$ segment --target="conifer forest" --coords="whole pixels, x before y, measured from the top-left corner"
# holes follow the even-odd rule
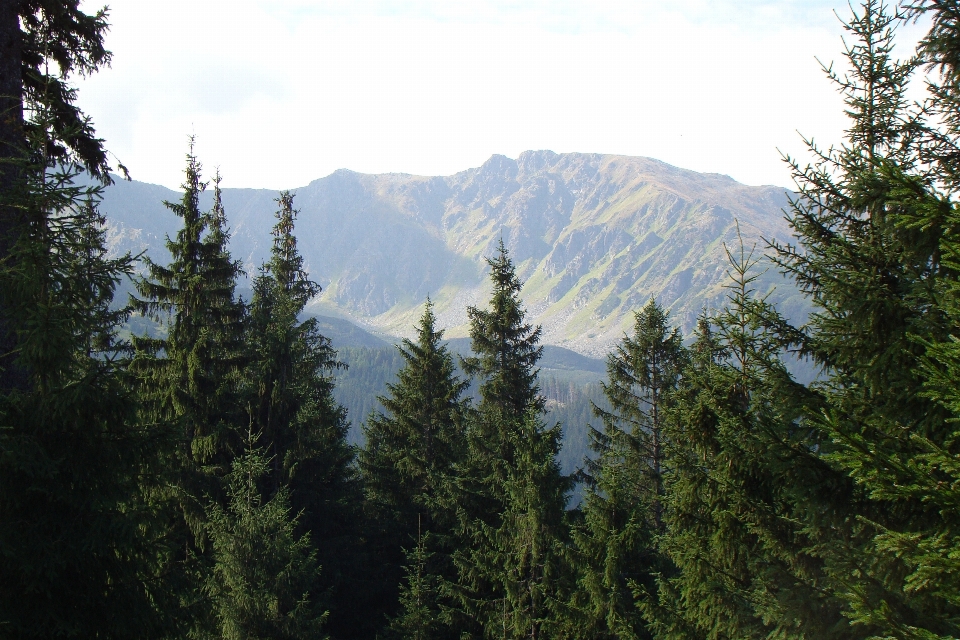
[[[726,304],[703,312],[691,335],[683,335],[655,299],[635,311],[634,327],[606,357],[607,373],[589,421],[590,453],[571,476],[558,463],[563,425],[549,422],[538,372],[542,331],[529,321],[515,264],[504,241],[487,259],[490,299],[467,310],[472,352],[462,358],[450,349],[428,298],[413,337],[397,345],[399,372],[362,424],[362,444],[347,443],[348,415],[333,395],[342,359],[304,307],[319,293],[298,249],[296,193],[277,197],[270,259],[253,275],[249,300],[237,293],[241,264],[230,252],[230,213],[221,202],[219,174],[206,175],[192,145],[187,149],[181,199],[164,203],[180,230],[166,239],[170,259],[108,253],[100,196],[118,172],[70,80],[109,65],[107,12],[88,13],[77,0],[3,0],[0,11],[0,639],[481,639],[960,639],[960,0],[915,0],[899,4],[862,0],[844,19],[845,72],[824,69],[845,102],[846,136],[843,146],[823,148],[808,139],[812,163],[788,157],[797,190],[785,214],[794,239],[758,247],[728,246]],[[763,254],[794,282],[815,309],[803,325],[792,324],[755,286]],[[898,27],[921,19],[930,26],[914,56],[895,57]],[[819,373],[807,384],[792,376],[788,360],[809,362]],[[147,318],[160,330],[129,331],[131,318]],[[906,95],[918,83],[926,86],[921,101]],[[199,205],[204,191],[213,194],[212,209]],[[117,292],[132,280],[133,295]]]

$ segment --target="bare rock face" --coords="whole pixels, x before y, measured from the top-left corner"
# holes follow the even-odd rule
[[[533,322],[544,326],[544,341],[591,355],[604,354],[632,325],[633,315],[652,295],[671,311],[674,322],[689,330],[702,310],[723,303],[728,266],[725,247],[739,252],[739,238],[760,257],[769,239],[790,239],[783,213],[789,195],[782,188],[744,186],[725,176],[683,170],[649,158],[528,150],[515,160],[496,154],[481,166],[442,178],[399,174],[367,175],[341,170],[296,190],[297,234],[308,271],[325,289],[310,307],[316,312],[347,317],[360,324],[394,335],[410,335],[427,294],[436,302],[439,319],[451,338],[466,335],[466,305],[483,305],[486,299],[485,260],[502,237],[526,284],[523,294]],[[109,221],[112,250],[146,251],[157,260],[164,261],[163,236],[175,233],[179,222],[160,202],[178,199],[178,193],[151,185],[119,182],[107,191],[103,207]],[[252,276],[268,254],[276,193],[264,190],[225,189],[224,202],[233,233],[231,249]],[[762,294],[776,287],[772,297],[790,317],[803,318],[807,306],[796,290],[772,269],[761,275],[756,285]]]

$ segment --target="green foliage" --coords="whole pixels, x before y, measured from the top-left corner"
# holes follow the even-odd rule
[[[463,359],[462,364],[467,375],[480,376],[480,411],[498,411],[516,418],[523,415],[530,409],[541,412],[545,401],[539,393],[536,365],[544,350],[538,345],[542,329],[524,323],[525,312],[519,298],[522,284],[516,276],[513,264],[501,239],[496,257],[488,260],[491,270],[490,277],[493,287],[489,310],[468,307],[473,356]]]
[[[217,176],[213,211],[206,213],[199,210],[199,197],[206,187],[201,181],[201,165],[192,153],[187,156],[183,197],[180,203],[164,202],[165,206],[182,219],[183,225],[175,239],[166,239],[172,262],[164,267],[144,257],[147,274],[136,283],[140,297],[131,300],[134,311],[165,324],[166,338],[136,337],[133,341],[136,353],[130,368],[142,379],[142,393],[149,419],[171,424],[179,441],[178,452],[183,464],[196,467],[206,466],[225,471],[239,445],[236,429],[242,420],[238,405],[238,372],[241,365],[245,308],[235,297],[236,280],[241,271],[239,263],[232,260],[226,247],[228,237]]]
[[[34,102],[29,93],[31,152],[18,160],[22,187],[2,191],[3,212],[16,211],[12,246],[0,265],[0,304],[4,324],[16,337],[16,347],[3,368],[15,372],[21,383],[0,393],[0,634],[8,638],[126,638],[158,637],[164,628],[155,608],[167,602],[164,587],[150,580],[164,549],[158,542],[157,519],[142,497],[155,486],[151,471],[155,433],[138,423],[135,403],[118,357],[117,330],[127,311],[110,309],[116,284],[133,270],[131,257],[107,258],[104,219],[97,210],[102,188],[77,186],[81,166],[59,163],[48,153],[58,134],[49,105]]]
[[[167,612],[178,625],[196,634],[211,632],[215,621],[201,590],[205,573],[211,569],[207,536],[205,501],[225,499],[221,479],[242,446],[239,429],[246,423],[240,400],[240,373],[243,362],[243,334],[246,312],[243,303],[235,298],[236,280],[241,269],[227,251],[228,236],[217,176],[215,183],[214,206],[210,212],[199,211],[199,196],[206,186],[200,179],[201,166],[192,153],[188,154],[182,202],[164,204],[184,222],[175,239],[166,239],[172,260],[166,267],[144,258],[147,274],[135,283],[141,298],[131,297],[131,306],[138,314],[154,319],[166,329],[164,337],[133,337],[133,357],[128,367],[136,382],[140,419],[165,434],[156,447],[164,489],[151,493],[152,508],[168,520],[168,540],[172,551],[163,570],[166,582],[180,594],[180,608]]]
[[[571,623],[590,630],[591,638],[649,638],[632,593],[636,590],[656,599],[655,575],[669,571],[669,564],[658,551],[656,537],[664,533],[664,484],[666,452],[665,419],[670,394],[677,385],[685,355],[679,330],[668,328],[666,312],[652,299],[636,317],[633,337],[626,336],[608,358],[608,381],[602,385],[610,410],[596,408],[596,414],[603,422],[603,431],[592,429],[591,444],[595,457],[586,464],[589,472],[582,524],[574,530],[579,587],[572,606],[580,614],[573,616]]]
[[[829,542],[845,518],[827,508],[831,500],[842,500],[850,491],[849,483],[820,460],[818,434],[803,425],[802,412],[817,399],[791,379],[780,357],[787,343],[770,327],[787,325],[753,289],[755,264],[742,248],[738,257],[731,256],[729,306],[712,319],[702,318],[673,406],[665,423],[668,474],[665,478],[667,494],[666,531],[660,546],[676,567],[675,575],[659,579],[659,598],[642,593],[641,608],[658,638],[805,638],[854,637],[842,616],[840,603],[825,591],[826,577],[817,551]]]
[[[252,435],[248,440],[248,450],[233,460],[231,472],[225,478],[229,500],[226,508],[214,502],[209,506],[206,526],[213,550],[214,565],[204,584],[204,591],[211,604],[218,631],[212,636],[226,640],[280,639],[316,639],[322,637],[322,627],[327,615],[317,604],[316,592],[320,568],[309,535],[296,533],[296,518],[291,513],[287,488],[282,487],[265,500],[259,488],[260,480],[270,473],[270,462],[262,449],[255,448],[256,440]]]
[[[429,533],[418,537],[417,544],[413,551],[405,551],[404,582],[400,587],[399,601],[401,613],[390,622],[390,631],[398,638],[409,640],[431,640],[442,638],[443,630],[439,622],[440,616],[437,604],[438,595],[437,576],[432,570],[433,552],[427,551],[430,538]]]
[[[331,456],[323,465],[332,465],[345,475],[352,456],[344,442],[345,420],[344,410],[332,398],[333,374],[342,367],[327,339],[318,332],[315,319],[299,320],[305,304],[320,291],[319,286],[306,277],[293,233],[295,217],[292,194],[284,191],[277,200],[279,206],[271,259],[262,269],[254,284],[247,344],[249,349],[248,386],[253,397],[251,419],[264,436],[267,451],[274,467],[269,475],[274,492],[285,482],[292,482],[302,466],[315,466],[318,457]]]
[[[492,472],[483,478],[471,474],[471,459],[464,463],[467,471],[456,479],[458,484],[469,486],[474,500],[480,497],[501,502],[498,513],[484,518],[475,516],[464,508],[460,509],[461,524],[457,533],[458,544],[452,559],[458,571],[457,583],[446,585],[444,593],[453,598],[454,608],[447,610],[447,618],[458,631],[473,628],[466,618],[480,624],[475,632],[487,637],[551,637],[565,576],[560,547],[565,537],[564,509],[569,480],[561,475],[555,457],[559,448],[560,426],[546,430],[537,413],[531,410],[519,424],[513,423],[505,435],[514,451],[509,461],[485,461]],[[471,439],[471,455],[490,455],[485,447]]]
[[[610,354],[585,467],[585,503],[566,513],[570,479],[560,469],[561,425],[547,426],[548,410],[565,417],[568,434],[590,420],[584,411],[596,389],[538,375],[540,329],[525,322],[520,282],[502,241],[490,264],[493,292],[488,309],[469,308],[472,354],[459,363],[476,386],[461,380],[428,301],[416,338],[394,352],[350,351],[357,370],[350,403],[373,408],[373,388],[386,388],[364,428],[366,447],[355,461],[333,379],[343,366],[315,320],[301,317],[319,287],[307,277],[294,233],[293,195],[280,194],[271,258],[255,279],[249,310],[235,295],[240,266],[232,258],[217,176],[212,211],[200,212],[201,166],[190,150],[182,201],[164,204],[183,220],[166,267],[148,260],[130,309],[113,306],[117,285],[133,268],[131,257],[107,258],[99,189],[75,186],[83,169],[109,183],[104,151],[66,81],[71,71],[89,72],[110,61],[102,41],[106,14],[85,15],[75,2],[31,0],[0,8],[0,42],[21,42],[0,64],[0,364],[0,636],[18,637],[367,638],[379,633],[421,640],[455,638],[952,638],[960,636],[960,390],[960,170],[960,2],[921,0],[893,15],[880,0],[866,0],[847,25],[849,74],[828,73],[846,100],[847,144],[825,151],[810,143],[812,165],[791,162],[800,191],[788,214],[798,244],[773,244],[775,262],[817,307],[807,326],[793,328],[756,289],[765,288],[747,251],[731,255],[727,307],[701,319],[688,349],[654,300],[636,315],[634,331]],[[892,52],[899,21],[921,15],[933,18],[917,56],[898,62]],[[116,335],[131,311],[162,324],[159,335],[135,337],[131,351]],[[810,386],[795,382],[783,361],[803,357],[823,372]],[[909,84],[926,65],[930,100],[916,106],[906,98]],[[612,296],[597,309],[623,304]]]
[[[34,117],[23,123],[22,134],[26,140],[43,140],[45,157],[54,162],[65,162],[88,172],[106,184],[111,182],[107,153],[96,134],[91,121],[76,105],[77,92],[67,81],[73,73],[90,74],[109,64],[112,56],[104,46],[104,37],[108,28],[106,7],[90,15],[81,10],[79,0],[28,0],[17,3],[20,31],[19,52],[5,51],[5,55],[19,55],[19,78],[23,93],[17,92],[28,110],[39,108],[47,114],[43,123]],[[5,119],[13,115],[5,110]]]
[[[75,104],[77,92],[69,83],[73,73],[91,74],[110,62],[110,54],[102,44],[107,25],[103,11],[90,15],[80,9],[78,0],[32,0],[6,3],[0,9],[0,164],[0,260],[14,270],[14,247],[29,224],[24,215],[30,192],[38,187],[37,176],[47,172],[58,172],[53,163],[60,163],[65,170],[76,175],[86,169],[103,184],[111,183],[106,153],[100,140],[96,138],[90,120]],[[19,347],[16,322],[6,308],[0,307],[0,390],[26,389],[28,373],[20,370],[16,357]]]
[[[402,545],[419,538],[422,530],[432,535],[434,547],[440,551],[430,564],[434,570],[441,566],[449,573],[446,550],[455,521],[454,510],[448,501],[448,490],[455,467],[464,457],[466,446],[463,430],[464,403],[461,397],[468,384],[457,377],[453,358],[442,341],[443,331],[436,329],[431,303],[428,298],[417,332],[418,341],[405,340],[397,349],[404,361],[394,384],[388,384],[389,395],[378,397],[385,411],[372,413],[364,429],[365,447],[361,450],[359,460],[364,479],[367,505],[376,527],[382,576],[394,575],[399,584]],[[408,590],[413,588],[410,572],[414,569],[408,566],[404,570],[408,575]],[[437,575],[419,575],[418,580],[437,580]],[[385,598],[393,599],[389,591]],[[410,610],[404,616],[414,615]]]
[[[244,381],[252,425],[262,433],[271,465],[264,488],[269,497],[288,486],[292,507],[300,513],[299,526],[309,533],[324,571],[322,580],[330,611],[329,632],[338,637],[358,637],[378,624],[363,613],[361,608],[373,606],[370,586],[364,583],[365,569],[362,558],[362,494],[354,466],[354,450],[346,444],[346,413],[333,397],[334,373],[342,367],[328,339],[319,332],[316,319],[299,319],[305,305],[320,289],[306,277],[294,234],[295,212],[292,193],[284,192],[279,196],[271,258],[255,281],[246,343],[249,363]]]
[[[556,461],[561,433],[559,425],[547,429],[543,423],[544,399],[539,395],[535,366],[543,349],[538,344],[540,329],[526,324],[519,294],[521,286],[502,241],[496,258],[489,260],[493,290],[489,311],[469,308],[474,357],[464,360],[465,370],[481,377],[479,408],[469,416],[467,435],[468,450],[450,493],[458,512],[457,547],[452,556],[457,572],[457,581],[443,585],[454,606],[445,612],[452,627],[462,632],[494,637],[548,637],[564,576],[560,548],[566,538],[564,512],[569,479],[562,476]]]
[[[943,376],[951,371],[950,351],[957,324],[951,301],[958,273],[956,261],[950,259],[955,232],[957,86],[954,67],[957,36],[956,5],[952,2],[918,2],[919,10],[932,12],[932,29],[918,57],[898,62],[892,56],[897,20],[879,2],[869,1],[847,26],[855,42],[847,50],[853,72],[842,78],[833,75],[845,99],[850,120],[848,146],[825,152],[810,145],[820,160],[812,167],[793,166],[801,193],[789,217],[800,247],[778,246],[778,260],[818,306],[802,345],[829,376],[822,389],[827,407],[809,414],[810,426],[824,435],[823,458],[853,481],[855,493],[843,503],[827,502],[847,518],[820,550],[833,594],[841,600],[857,634],[879,637],[930,638],[960,635],[960,620],[951,556],[960,532],[950,488],[955,482],[956,424]],[[942,73],[928,85],[932,97],[925,105],[911,106],[905,92],[921,64],[931,64]]]
[[[388,384],[389,395],[378,397],[385,412],[372,413],[364,429],[366,444],[359,457],[369,501],[379,509],[390,511],[389,517],[404,534],[410,535],[423,523],[430,532],[435,521],[448,529],[451,523],[440,505],[442,494],[455,465],[463,458],[465,446],[462,419],[464,407],[461,397],[468,384],[457,377],[453,358],[441,341],[443,332],[437,329],[429,298],[417,331],[418,341],[405,340],[397,348],[405,363],[397,374],[397,383]]]

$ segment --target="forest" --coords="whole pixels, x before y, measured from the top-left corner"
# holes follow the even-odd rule
[[[515,265],[503,241],[488,259],[491,297],[468,310],[471,353],[461,357],[446,344],[428,298],[414,337],[399,344],[393,362],[369,361],[370,368],[398,367],[395,380],[370,406],[360,446],[347,444],[347,414],[333,394],[342,359],[303,308],[320,290],[306,271],[297,245],[295,193],[277,198],[270,259],[255,273],[249,301],[236,293],[241,264],[230,254],[229,214],[221,203],[219,174],[208,178],[190,145],[180,201],[165,203],[181,230],[167,240],[171,261],[109,253],[98,201],[119,170],[80,107],[70,78],[108,66],[106,10],[87,14],[77,0],[23,0],[0,6],[0,638],[397,639],[943,639],[960,637],[960,43],[960,1],[923,0],[901,5],[865,0],[845,19],[844,69],[824,68],[844,100],[848,120],[844,144],[824,149],[807,139],[811,162],[788,157],[798,191],[786,213],[795,241],[756,248],[730,245],[726,306],[703,313],[692,335],[684,336],[654,299],[636,311],[634,328],[607,357],[607,373],[592,406],[580,397],[563,419],[589,422],[590,453],[568,474],[558,458],[564,424],[549,420],[544,386],[559,383],[539,378],[540,329],[528,322]],[[815,310],[804,325],[794,327],[755,287],[763,255],[796,282]],[[929,27],[914,56],[895,57],[898,27],[921,18]],[[786,363],[799,357],[820,372],[809,384],[794,379]],[[158,323],[162,331],[130,334],[138,319]],[[126,300],[116,290],[130,278],[137,292]],[[210,211],[198,204],[205,189],[214,193]]]

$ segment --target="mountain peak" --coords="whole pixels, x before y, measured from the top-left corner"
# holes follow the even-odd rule
[[[518,172],[518,166],[517,161],[500,154],[494,154],[478,168],[477,173],[502,177],[508,179],[515,178]]]
[[[312,183],[297,195],[297,234],[308,272],[324,289],[310,310],[325,315],[340,315],[391,334],[410,335],[426,295],[432,294],[439,322],[451,338],[466,335],[468,306],[482,306],[487,294],[484,261],[502,235],[518,268],[531,321],[543,325],[545,342],[589,354],[603,353],[631,327],[634,312],[654,296],[686,330],[703,307],[722,302],[726,270],[724,246],[737,246],[737,223],[747,246],[764,238],[790,238],[781,210],[786,204],[784,189],[744,186],[723,175],[698,173],[645,157],[532,150],[522,152],[516,160],[496,153],[479,167],[443,177],[386,174],[370,175],[342,169]],[[109,221],[108,240],[113,251],[149,252],[163,261],[163,236],[176,233],[177,219],[160,204],[171,195],[145,184],[125,183],[108,188],[102,208]],[[274,192],[224,188],[224,202],[232,230],[231,252],[252,272],[269,256]],[[757,285],[764,289],[780,277],[773,271]],[[787,315],[800,315],[796,304],[783,307]],[[796,290],[785,286],[781,298],[796,295]]]
[[[558,160],[561,156],[554,152],[549,150],[529,150],[521,153],[517,160],[518,165],[523,173],[530,174],[537,173],[556,164]]]

